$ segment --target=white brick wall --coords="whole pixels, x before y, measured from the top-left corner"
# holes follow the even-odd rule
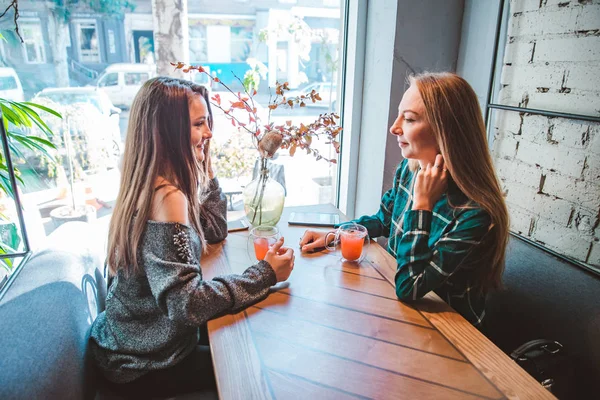
[[[600,124],[504,111],[495,111],[493,121],[493,151],[495,166],[503,188],[511,217],[511,229],[558,252],[596,266],[600,266]],[[503,86],[495,101],[502,104],[586,115],[600,116],[600,0],[584,2],[561,0],[511,0],[507,38],[500,81]]]
[[[533,62],[569,62],[592,61],[600,61],[600,36],[594,35],[590,36],[572,35],[567,35],[551,36],[546,37],[540,37],[536,42],[534,58]]]
[[[563,146],[555,145],[546,143],[540,144],[530,142],[526,140],[521,140],[517,152],[516,158],[521,161],[529,164],[538,165],[548,170],[553,169],[558,171],[562,174],[577,179],[582,175],[585,158],[585,153],[580,150],[569,149]]]
[[[598,206],[600,190],[600,182],[591,182],[573,178],[558,172],[548,172],[545,179],[543,191],[547,193],[567,200],[592,210],[599,210]]]

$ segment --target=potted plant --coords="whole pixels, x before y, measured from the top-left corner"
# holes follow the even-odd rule
[[[337,122],[340,117],[335,113],[320,114],[313,123],[296,125],[289,121],[282,125],[271,124],[271,112],[280,107],[305,107],[308,102],[316,102],[321,100],[319,93],[314,90],[298,96],[287,97],[286,92],[290,91],[288,82],[276,84],[274,96],[270,96],[268,107],[268,121],[264,125],[259,117],[254,97],[258,91],[246,88],[244,93],[235,92],[217,78],[210,76],[202,66],[192,66],[179,62],[170,64],[186,73],[193,71],[206,74],[215,83],[219,83],[233,96],[234,100],[225,101],[216,93],[211,99],[211,104],[223,112],[237,129],[250,135],[254,148],[258,151],[260,174],[244,188],[244,210],[251,225],[276,225],[280,218],[283,210],[285,193],[283,187],[269,176],[268,161],[273,158],[279,149],[286,149],[292,157],[298,149],[304,150],[319,160],[325,160],[331,163],[337,163],[336,159],[327,159],[311,146],[314,138],[325,138],[338,154],[341,146],[336,139],[342,130]],[[243,82],[236,77],[244,87]]]

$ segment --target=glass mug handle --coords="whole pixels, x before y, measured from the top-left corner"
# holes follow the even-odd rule
[[[328,251],[329,250],[335,251],[336,242],[338,241],[339,231],[340,230],[335,230],[337,231],[331,231],[326,234],[325,239],[325,247]],[[328,243],[329,234],[330,235],[334,235],[334,239],[335,240],[331,241],[332,245],[331,247]]]

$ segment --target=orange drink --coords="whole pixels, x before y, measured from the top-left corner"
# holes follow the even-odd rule
[[[365,247],[370,241],[367,229],[362,225],[350,222],[350,223],[342,224],[337,230],[327,233],[325,237],[326,249],[330,250],[334,250],[338,242],[341,248],[342,261],[344,261],[360,263],[366,254]],[[329,240],[330,235],[334,235],[334,241]]]
[[[270,247],[269,240],[266,238],[260,237],[258,237],[254,239],[254,248],[256,259],[259,261],[263,260]]]
[[[345,231],[340,234],[341,252],[343,258],[349,261],[353,261],[357,260],[361,257],[363,248],[365,234],[361,232],[357,231]]]
[[[248,240],[248,254],[251,260],[263,261],[269,249],[280,237],[278,229],[276,227],[266,226],[257,226],[251,230]]]

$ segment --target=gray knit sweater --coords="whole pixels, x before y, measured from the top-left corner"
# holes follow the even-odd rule
[[[97,364],[109,380],[119,383],[130,382],[150,371],[162,369],[175,365],[191,353],[198,341],[198,327],[217,315],[242,309],[266,296],[270,287],[276,283],[275,273],[268,263],[263,261],[247,269],[243,274],[221,276],[209,281],[203,280],[200,266],[201,242],[195,231],[186,225],[148,221],[142,242],[140,255],[143,272],[127,279],[120,270],[110,284],[106,301],[106,310],[98,316],[91,329],[90,350]],[[208,193],[203,203],[202,222],[208,242],[218,242],[227,236],[226,217],[226,201],[215,178],[210,184]]]

